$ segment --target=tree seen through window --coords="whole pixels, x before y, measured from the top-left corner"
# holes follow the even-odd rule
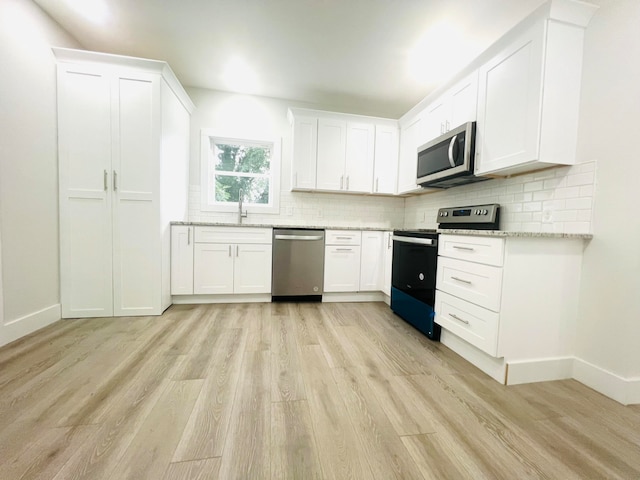
[[[245,144],[238,142],[229,142],[211,138],[211,143],[213,167],[210,171],[214,175],[215,203],[237,203],[239,199],[239,191],[243,191],[243,202],[250,204],[269,204],[271,147],[269,145]]]

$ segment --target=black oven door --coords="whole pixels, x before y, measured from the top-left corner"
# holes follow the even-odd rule
[[[392,286],[412,297],[433,307],[435,298],[437,257],[437,234],[430,234],[431,238],[393,235]]]

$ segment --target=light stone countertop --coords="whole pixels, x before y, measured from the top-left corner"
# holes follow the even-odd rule
[[[504,237],[537,238],[559,238],[580,239],[589,240],[593,238],[593,234],[565,233],[543,232],[518,232],[512,231],[490,230],[457,229],[456,229],[438,229],[437,232],[444,234],[481,236]]]
[[[335,230],[384,231],[399,230],[391,227],[369,227],[353,226],[301,225],[260,224],[251,224],[247,223],[239,224],[235,223],[213,222],[201,222],[179,221],[171,221],[171,225],[195,226],[218,227],[242,227],[265,228],[298,229],[314,229]]]
[[[197,226],[222,227],[243,227],[266,228],[305,229],[346,230],[379,231],[388,231],[392,230],[401,231],[415,231],[420,229],[411,229],[384,227],[339,226],[331,225],[297,225],[251,224],[243,223],[243,224],[219,222],[201,222],[179,221],[172,221],[170,225]],[[538,238],[565,238],[589,240],[593,238],[592,234],[563,233],[541,232],[522,232],[495,230],[451,229],[437,229],[438,233],[446,234],[503,237]]]

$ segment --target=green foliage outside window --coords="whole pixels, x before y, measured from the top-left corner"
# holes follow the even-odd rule
[[[215,201],[235,203],[239,202],[239,191],[243,191],[243,202],[250,204],[269,204],[271,147],[260,145],[222,143],[212,138],[211,143],[214,163],[215,193]]]

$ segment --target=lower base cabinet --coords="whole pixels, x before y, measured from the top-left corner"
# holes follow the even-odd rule
[[[259,294],[271,292],[272,252],[271,237],[271,229],[244,227],[196,227],[173,225],[172,230],[172,295],[241,294]],[[189,228],[194,234],[187,233]]]
[[[325,247],[324,292],[328,293],[339,292],[355,292],[359,291],[360,277],[360,259],[361,247],[358,245],[340,246],[330,245]]]

